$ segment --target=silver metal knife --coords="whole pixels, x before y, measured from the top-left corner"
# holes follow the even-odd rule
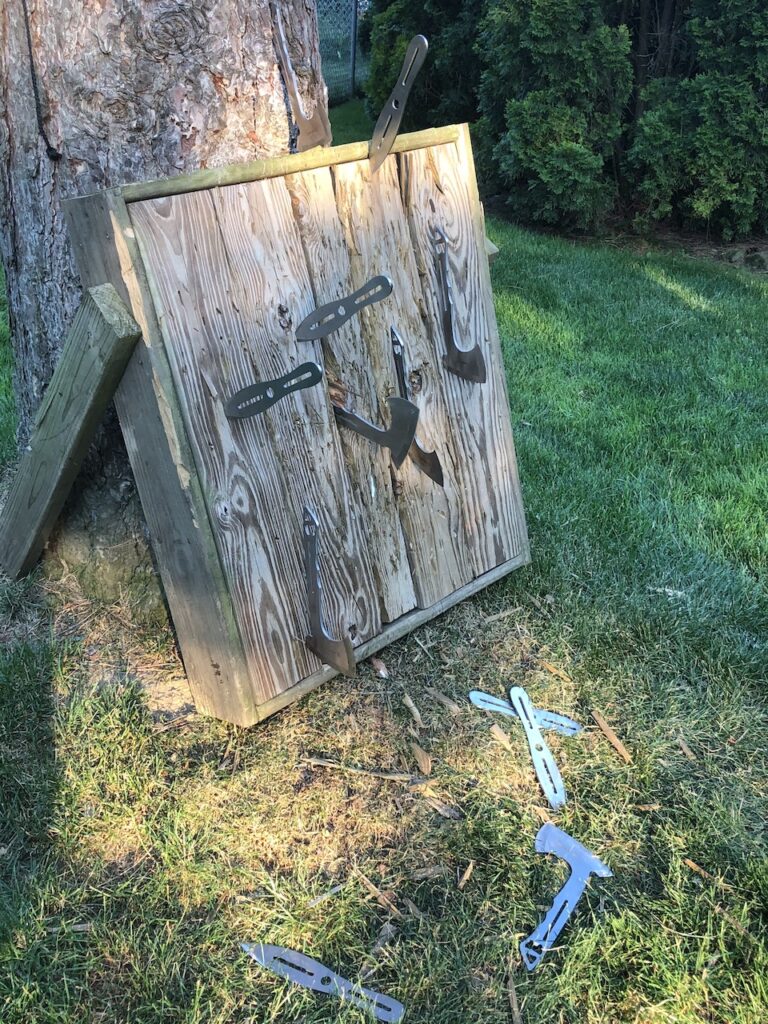
[[[536,708],[534,712],[535,719],[539,727],[543,729],[551,729],[567,736],[573,736],[582,730],[581,724],[566,716],[542,709]],[[477,690],[469,691],[468,697],[472,704],[481,709],[499,713],[512,717],[518,717],[517,710],[505,699]]]
[[[344,298],[326,303],[318,307],[305,317],[296,329],[296,338],[300,341],[314,341],[325,337],[339,328],[362,309],[371,304],[382,300],[390,295],[393,289],[392,281],[384,275],[377,275],[366,282],[363,286]]]
[[[264,412],[287,395],[295,391],[314,386],[321,380],[323,371],[319,364],[307,361],[281,377],[273,380],[258,382],[239,391],[230,398],[225,405],[225,413],[228,418],[240,419],[260,414]]]
[[[421,35],[416,35],[409,43],[397,83],[382,110],[375,126],[369,149],[370,168],[372,175],[376,172],[388,155],[396,138],[410,91],[414,81],[426,58],[428,47],[427,39]]]
[[[299,952],[273,945],[242,943],[241,948],[262,966],[290,981],[315,991],[333,995],[371,1013],[377,1020],[394,1023],[402,1020],[406,1009],[402,1004],[391,998],[353,983],[337,974],[319,962]]]
[[[555,810],[566,804],[566,791],[558,767],[552,754],[545,742],[535,718],[535,709],[526,692],[522,687],[512,687],[509,692],[510,701],[521,720],[528,742],[536,775],[548,801]]]

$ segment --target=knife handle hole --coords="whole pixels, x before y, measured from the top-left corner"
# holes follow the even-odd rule
[[[399,99],[395,98],[394,100],[393,98],[392,104],[395,110],[399,110],[400,103]]]
[[[320,983],[325,986],[330,985],[333,979],[329,976],[325,976],[320,979]]]
[[[346,314],[346,310],[344,306],[340,305],[338,308],[338,315],[343,318]]]
[[[540,752],[544,750],[542,744],[538,743],[535,746],[536,751]]]
[[[266,393],[267,398],[271,398],[270,399],[274,397],[274,390],[270,387],[271,388],[267,388]]]

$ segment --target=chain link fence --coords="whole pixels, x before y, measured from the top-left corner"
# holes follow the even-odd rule
[[[323,74],[328,87],[330,104],[335,104],[350,99],[360,90],[366,79],[368,71],[368,56],[362,52],[360,45],[360,23],[370,4],[370,0],[317,0],[320,46]]]

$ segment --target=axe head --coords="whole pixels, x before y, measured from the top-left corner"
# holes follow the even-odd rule
[[[386,432],[386,446],[390,448],[392,460],[397,468],[402,465],[414,440],[419,416],[419,410],[417,406],[405,399],[395,396],[390,396],[387,400],[390,412],[390,425]]]
[[[354,652],[350,639],[346,636],[338,641],[322,632],[316,636],[310,635],[306,637],[305,644],[320,660],[324,664],[329,666],[346,676],[352,678],[356,677],[356,664]]]
[[[594,874],[600,877],[612,877],[612,872],[608,866],[581,844],[549,821],[541,827],[535,839],[535,848],[538,853],[554,854],[568,863],[573,875],[586,881],[589,876]]]
[[[480,346],[476,345],[472,350],[467,351],[458,349],[454,346],[443,358],[444,366],[451,372],[465,380],[481,384],[486,382],[487,378],[486,364]]]

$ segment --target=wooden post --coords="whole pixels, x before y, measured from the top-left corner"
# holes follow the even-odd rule
[[[141,333],[137,324],[110,283],[87,289],[66,340],[61,357],[38,411],[30,443],[25,452],[5,506],[0,527],[0,566],[11,578],[17,578],[32,570],[40,555],[80,468],[94,434],[115,391]]]

